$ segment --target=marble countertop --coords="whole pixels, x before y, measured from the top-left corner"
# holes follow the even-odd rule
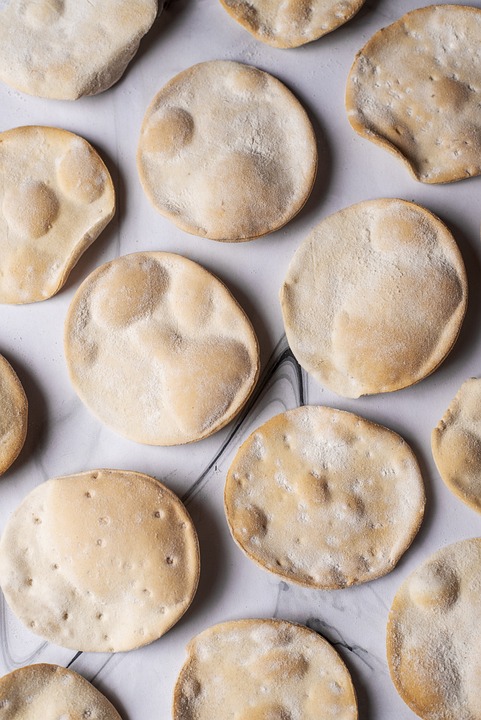
[[[79,262],[62,291],[48,301],[24,306],[0,306],[0,350],[17,370],[30,402],[29,436],[19,459],[0,480],[0,532],[19,501],[34,487],[48,478],[103,467],[137,470],[160,478],[184,500],[196,525],[201,543],[202,569],[199,590],[189,611],[165,637],[139,650],[115,655],[72,652],[44,642],[21,626],[0,596],[0,672],[4,673],[31,662],[56,662],[82,673],[110,698],[125,720],[169,719],[173,686],[190,638],[212,624],[230,619],[250,617],[276,617],[304,623],[330,639],[348,665],[358,693],[361,720],[410,720],[415,717],[398,695],[390,680],[385,657],[385,625],[391,601],[402,580],[420,561],[442,545],[480,534],[481,518],[455,498],[442,483],[431,458],[430,434],[464,379],[481,373],[480,266],[481,177],[441,187],[418,184],[394,157],[353,133],[344,110],[344,86],[353,57],[374,32],[420,4],[414,0],[368,0],[360,13],[345,26],[304,48],[282,51],[260,44],[230,18],[217,0],[173,0],[155,24],[121,81],[103,94],[71,103],[32,98],[0,85],[0,130],[27,124],[56,125],[82,135],[98,148],[114,177],[119,207],[115,219]],[[69,381],[63,355],[62,337],[65,312],[80,281],[98,265],[119,255],[140,250],[166,250],[180,253],[203,264],[226,283],[252,320],[260,341],[263,372],[257,389],[245,412],[221,432],[189,447],[162,448],[141,446],[122,438],[96,420],[77,397]],[[441,217],[454,233],[466,263],[470,287],[469,310],[456,346],[442,366],[421,384],[392,394],[344,400],[321,387],[300,369],[286,344],[277,294],[292,255],[309,230],[326,215],[360,200],[394,196],[421,203]],[[396,569],[385,577],[357,587],[329,592],[309,590],[279,580],[247,559],[231,539],[223,513],[223,490],[226,471],[239,443],[260,423],[282,410],[307,402],[348,409],[400,432],[417,454],[426,484],[427,508],[420,532]],[[155,212],[142,192],[134,163],[141,120],[152,97],[173,75],[194,63],[211,59],[231,59],[253,64],[277,76],[290,87],[308,110],[318,137],[320,160],[318,178],[309,202],[298,217],[281,230],[253,242],[229,245],[187,235]]]

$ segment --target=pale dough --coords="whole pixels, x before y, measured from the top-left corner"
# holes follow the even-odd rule
[[[0,475],[4,473],[12,464],[19,454],[24,444],[27,432],[28,416],[28,402],[23,388],[14,370],[5,358],[0,355]]]

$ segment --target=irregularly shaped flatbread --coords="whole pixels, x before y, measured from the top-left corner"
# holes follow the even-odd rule
[[[334,648],[318,634],[308,628],[281,620],[241,620],[223,623],[205,630],[188,644],[188,657],[181,671],[174,690],[173,720],[211,720],[215,718],[234,718],[241,720],[317,720],[330,717],[340,720],[356,720],[358,716],[356,696],[348,670]]]
[[[445,183],[481,174],[481,108],[479,102],[481,83],[480,47],[481,43],[481,9],[458,5],[434,5],[414,10],[374,35],[358,54],[350,72],[347,85],[346,104],[350,123],[359,134],[383,146],[405,162],[416,179],[426,183]]]
[[[225,490],[225,509],[230,528],[235,540],[246,554],[263,567],[289,581],[316,588],[335,589],[372,580],[392,570],[417,533],[423,516],[425,499],[422,477],[414,454],[402,438],[391,430],[349,413],[325,407],[304,406],[278,415],[255,430],[239,449],[228,472]]]
[[[35,633],[60,646],[88,652],[109,652],[124,651],[150,643],[168,631],[188,609],[196,590],[199,574],[199,553],[197,535],[185,507],[171,491],[152,477],[140,473],[117,470],[97,470],[53,479],[38,486],[23,501],[9,520],[0,541],[0,585],[13,612]]]
[[[29,94],[47,98],[73,100],[85,95],[92,95],[102,92],[119,80],[138,48],[141,39],[151,26],[157,14],[157,0],[98,0],[94,2],[74,0],[3,0],[0,4],[0,80],[17,89]]]
[[[26,126],[0,133],[0,249],[1,261],[0,286],[0,303],[28,303],[46,299],[53,295],[64,285],[71,270],[83,253],[99,235],[113,216],[115,208],[114,188],[107,168],[97,153],[87,141],[72,133],[57,128]]]
[[[26,437],[28,420],[28,402],[23,388],[14,370],[5,358],[0,355],[0,475],[4,473],[13,463],[22,449]]]
[[[141,182],[147,195],[157,210],[188,232],[213,239],[233,242],[255,238],[280,228],[299,212],[312,190],[317,168],[317,147],[313,129],[305,111],[289,90],[274,77],[253,67],[230,61],[212,61],[196,65],[175,76],[155,97],[147,110],[142,126],[137,159]]]
[[[321,383],[342,396],[351,397],[397,390],[418,382],[436,369],[450,351],[458,335],[467,305],[467,279],[462,257],[451,233],[437,217],[418,205],[395,199],[382,199],[363,202],[340,211],[323,220],[300,246],[290,264],[280,297],[288,342],[299,363]]]

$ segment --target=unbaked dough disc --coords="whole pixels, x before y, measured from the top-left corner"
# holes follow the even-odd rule
[[[137,158],[139,173],[144,190],[156,209],[185,231],[212,239],[234,242],[255,238],[280,228],[299,212],[312,191],[317,167],[317,149],[315,135],[307,114],[293,94],[276,78],[251,66],[229,61],[211,61],[195,65],[174,77],[155,97],[147,110],[142,126]]]
[[[113,652],[129,650],[154,641],[170,629],[187,610],[196,592],[199,574],[199,552],[196,531],[182,502],[164,485],[150,476],[135,472],[102,469],[53,479],[41,484],[29,493],[8,521],[0,541],[0,583],[7,602],[17,617],[35,633],[60,646],[88,652]]]
[[[72,383],[83,401],[97,417],[122,435],[141,443],[156,445],[171,445],[187,443],[207,437],[224,426],[241,410],[254,388],[259,372],[259,352],[257,339],[249,320],[226,287],[214,276],[198,264],[178,255],[161,252],[144,252],[121,257],[97,269],[81,285],[70,306],[65,325],[65,352]]]
[[[305,406],[276,416],[255,430],[239,449],[228,472],[225,489],[225,510],[232,535],[243,551],[262,567],[290,581],[309,587],[324,589],[335,589],[369,581],[390,572],[411,543],[421,524],[425,502],[424,487],[419,467],[413,452],[402,438],[392,431],[353,414],[325,407]]]
[[[315,632],[305,627],[281,620],[241,620],[222,623],[210,628],[193,638],[187,647],[188,657],[179,675],[174,691],[173,720],[211,720],[215,718],[234,718],[242,720],[318,720],[322,717],[340,720],[357,720],[357,702],[349,672],[334,648]]]
[[[0,475],[4,473],[12,464],[19,454],[24,444],[27,432],[28,416],[28,402],[23,388],[14,370],[5,358],[0,355]]]
[[[115,210],[115,198],[113,184],[107,168],[97,153],[85,139],[67,131],[50,127],[26,126],[0,133],[0,252],[1,256],[0,303],[27,303],[47,299],[56,293],[65,283],[70,272],[82,254],[98,236],[112,218]]]
[[[274,47],[281,48],[291,48],[300,46],[315,40],[337,28],[349,20],[364,4],[365,0],[290,0],[280,3],[273,3],[269,0],[221,0],[222,4],[230,15],[258,39]]]
[[[98,0],[94,2],[74,0],[3,0],[0,4],[0,80],[14,88],[29,94],[46,98],[74,100],[84,95],[92,95],[102,92],[119,80],[138,48],[141,39],[150,28],[157,14],[157,0]]]
[[[422,720],[481,720],[481,696],[480,689],[481,667],[481,594],[480,589],[481,567],[481,538],[461,541],[441,549],[426,560],[404,581],[395,596],[389,615],[387,630],[387,653],[390,673],[397,690],[404,701]]]
[[[0,720],[38,720],[42,719],[77,720],[121,720],[120,716],[106,697],[89,682],[77,673],[57,665],[41,663],[22,667],[0,678]]]
[[[350,123],[359,134],[391,151],[406,164],[416,179],[425,183],[445,183],[481,174],[481,108],[478,100],[481,86],[481,9],[458,5],[433,5],[412,11],[376,33],[357,55],[348,77],[346,103]]]
[[[355,398],[363,395],[394,391],[418,382],[435,370],[448,354],[457,338],[467,306],[467,279],[462,257],[451,233],[437,217],[418,205],[394,198],[362,202],[331,215],[318,224],[297,251],[289,267],[280,297],[288,342],[299,363],[321,383],[340,395]]]

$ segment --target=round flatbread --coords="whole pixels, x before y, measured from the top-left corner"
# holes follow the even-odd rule
[[[37,720],[41,718],[51,718],[79,720],[87,718],[91,720],[121,720],[120,716],[111,703],[89,682],[77,673],[57,665],[40,663],[26,666],[16,670],[0,678],[0,720]]]
[[[308,628],[281,620],[241,620],[223,623],[205,630],[188,644],[188,658],[179,675],[174,691],[173,720],[207,720],[230,717],[242,720],[319,720],[321,712],[323,718],[334,717],[339,720],[356,720],[358,716],[356,696],[348,670],[334,648],[318,634]]]
[[[481,174],[481,110],[479,102],[479,90],[481,86],[481,66],[478,59],[478,49],[481,43],[481,9],[457,5],[432,5],[408,13],[392,24],[377,32],[359,52],[347,79],[346,105],[350,123],[359,134],[389,150],[406,163],[414,177],[424,183],[445,183]]]
[[[121,257],[99,268],[84,281],[71,303],[65,325],[65,349],[71,380],[80,397],[97,417],[118,432],[138,442],[155,445],[171,445],[191,442],[209,436],[227,424],[241,409],[254,388],[259,372],[259,353],[257,339],[248,318],[227,289],[218,279],[199,265],[181,256],[162,252],[147,252]]]
[[[407,578],[397,592],[390,611],[387,629],[387,654],[391,677],[401,697],[417,715],[425,720],[481,720],[481,696],[479,690],[479,680],[481,676],[481,655],[479,650],[481,639],[481,600],[480,587],[481,565],[481,538],[460,541],[440,550],[430,557]]]
[[[280,228],[299,212],[313,189],[317,166],[317,147],[313,128],[304,109],[290,91],[274,77],[253,67],[230,61],[212,61],[196,65],[178,74],[155,96],[146,113],[142,126],[137,158],[140,177],[144,190],[156,209],[185,231],[217,240],[234,242],[255,238]]]
[[[0,475],[4,473],[12,464],[19,454],[24,444],[27,432],[28,416],[28,402],[23,388],[15,372],[6,359],[0,355]]]
[[[438,218],[420,206],[397,199],[383,199],[363,202],[340,211],[323,220],[309,235],[292,259],[280,296],[287,340],[298,362],[321,383],[340,395],[355,398],[361,395],[394,391],[418,382],[435,370],[450,351],[458,335],[467,306],[467,279],[462,257],[451,233]]]
[[[157,14],[157,0],[96,0],[92,2],[80,2],[76,0],[3,0],[0,4],[0,80],[25,93],[46,98],[74,100],[84,95],[92,95],[102,92],[119,80],[138,48],[141,39],[151,26]]]
[[[221,0],[222,4],[229,14],[255,37],[271,46],[279,48],[291,48],[300,46],[315,40],[337,28],[349,20],[364,4],[365,0],[290,0],[280,3],[273,3],[268,0]]]
[[[309,587],[324,589],[337,589],[371,580],[390,572],[411,543],[422,521],[425,499],[423,483],[419,467],[413,452],[402,438],[392,431],[353,414],[325,407],[304,406],[275,416],[252,433],[238,451],[228,472],[225,489],[225,510],[230,529],[236,542],[247,555],[262,567],[290,581]]]
[[[147,475],[119,470],[98,470],[49,480],[31,491],[8,521],[0,542],[0,584],[8,604],[20,620],[35,633],[60,646],[88,652],[113,652],[129,650],[149,643],[163,635],[183,616],[194,596],[199,578],[199,552],[197,536],[191,520],[181,501],[161,483]]]
[[[57,128],[26,126],[0,133],[0,248],[2,267],[0,278],[0,303],[27,303],[47,299],[60,290],[79,258],[103,230],[113,216],[115,209],[115,198],[113,184],[107,168],[97,153],[87,141],[72,133]]]

